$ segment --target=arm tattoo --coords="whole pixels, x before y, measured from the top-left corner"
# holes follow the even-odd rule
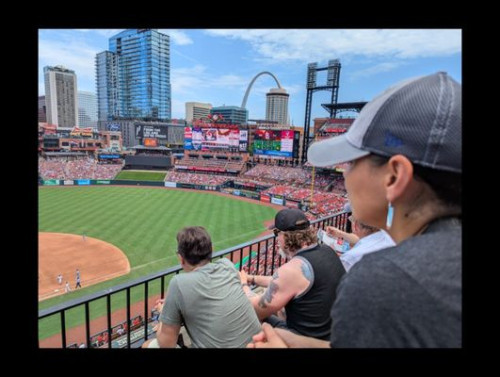
[[[267,308],[267,304],[271,303],[272,299],[274,295],[278,290],[279,288],[277,284],[272,280],[269,285],[265,292],[261,297],[258,304],[261,308]]]

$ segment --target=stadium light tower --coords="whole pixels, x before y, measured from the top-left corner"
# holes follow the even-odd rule
[[[341,65],[339,59],[331,60],[328,61],[328,66],[319,68],[317,63],[309,63],[307,73],[307,89],[306,104],[304,128],[302,157],[301,162],[305,163],[307,159],[307,151],[310,141],[315,136],[310,134],[311,109],[312,103],[312,97],[314,92],[322,90],[327,90],[332,92],[331,100],[331,104],[336,105],[338,98],[339,81]],[[327,81],[326,85],[317,85],[316,80],[318,71],[323,71],[327,69]],[[330,118],[335,118],[337,111],[333,105],[330,109]]]

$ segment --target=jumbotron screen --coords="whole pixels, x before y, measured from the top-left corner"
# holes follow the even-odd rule
[[[284,157],[292,157],[293,153],[294,131],[290,130],[270,130],[258,129],[255,133],[253,145],[254,154],[277,156]]]
[[[184,134],[184,149],[189,150],[201,150],[222,149],[235,150],[243,152],[247,152],[248,140],[248,131],[244,130],[224,128],[185,127]]]

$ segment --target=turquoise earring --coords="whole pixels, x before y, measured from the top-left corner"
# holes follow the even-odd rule
[[[387,217],[386,222],[386,228],[389,229],[390,229],[392,225],[394,212],[394,208],[391,203],[392,202],[389,202],[388,207]]]

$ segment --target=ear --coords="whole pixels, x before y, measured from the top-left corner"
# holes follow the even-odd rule
[[[410,160],[404,156],[399,154],[391,157],[387,163],[388,173],[385,180],[386,194],[386,198],[389,202],[393,202],[400,198],[407,189],[411,182],[413,177],[413,166]]]

